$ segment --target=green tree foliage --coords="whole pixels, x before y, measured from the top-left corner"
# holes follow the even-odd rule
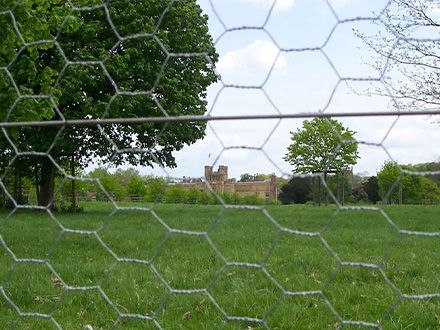
[[[190,204],[197,204],[200,198],[200,196],[202,193],[200,190],[194,187],[187,190],[186,195],[186,202]]]
[[[359,186],[353,187],[352,192],[353,201],[356,202],[369,202],[368,195],[364,189],[365,188],[361,185]]]
[[[288,148],[287,152],[284,159],[292,165],[294,174],[297,173],[307,174],[312,173],[322,173],[327,183],[327,173],[339,173],[356,164],[358,159],[358,146],[354,139],[355,132],[345,127],[338,120],[328,119],[316,118],[310,121],[305,120],[302,127],[295,132],[291,132],[291,137],[292,143]]]
[[[346,201],[353,201],[353,188],[350,181],[349,182],[347,173],[342,172],[338,172],[328,176],[327,183],[329,189],[340,203],[344,205]]]
[[[164,194],[164,199],[166,203],[178,203],[208,205],[218,204],[218,202],[214,196],[208,191],[204,190],[202,191],[195,187],[189,189],[185,188],[180,184],[167,187]]]
[[[125,169],[117,169],[115,173],[114,174],[117,178],[118,181],[121,186],[126,187],[128,187],[127,186],[131,180],[142,177],[138,170],[134,168],[129,168]]]
[[[220,198],[224,201],[225,204],[230,205],[238,205],[243,204],[245,203],[244,198],[235,193],[224,192],[219,194]]]
[[[434,181],[429,179],[426,177],[419,177],[419,181],[420,189],[416,196],[417,196],[416,202],[420,203],[425,204],[439,204],[440,202],[440,187]]]
[[[312,192],[313,178],[309,177],[303,177],[305,178],[297,177],[293,177],[290,181],[282,187],[280,192],[278,198],[283,204],[303,204],[312,199]]]
[[[399,179],[402,174],[397,164],[393,162],[386,162],[382,167],[380,171],[378,172],[377,177],[379,188],[379,192],[381,199],[388,203],[389,202],[398,202],[399,198],[399,192],[393,187],[398,187]]]
[[[417,164],[413,166],[415,172],[416,171],[423,172],[427,172],[434,173],[428,177],[431,179],[439,185],[440,185],[440,162],[431,162],[427,163],[423,163]]]
[[[26,41],[53,40],[60,30],[57,40],[66,57],[71,61],[101,61],[106,66],[73,64],[66,67],[63,55],[55,43],[45,43],[22,48],[21,40],[15,31],[11,15],[0,15],[0,68],[10,64],[9,69],[22,95],[52,96],[53,103],[47,99],[21,99],[11,111],[7,119],[11,121],[75,119],[164,116],[162,109],[169,115],[203,115],[206,110],[206,88],[218,79],[213,66],[218,59],[207,25],[207,18],[195,0],[175,1],[168,11],[169,0],[112,0],[108,5],[110,17],[120,36],[145,34],[145,37],[128,38],[120,42],[110,25],[103,7],[91,10],[71,11],[68,2],[59,0],[25,0],[17,2],[10,0],[0,2],[0,9],[12,8],[20,31]],[[57,128],[30,128],[8,129],[7,133],[19,150],[49,152],[56,161],[63,162],[63,158],[75,156],[78,166],[85,166],[92,159],[118,165],[127,162],[131,164],[149,166],[156,162],[172,167],[176,165],[173,152],[193,143],[204,137],[206,124],[197,122],[176,123],[164,130],[164,124],[116,125],[103,127],[103,131],[90,127],[68,127],[58,136],[56,145],[49,150],[58,132]],[[38,167],[40,174],[40,205],[48,205],[52,200],[56,169],[51,161],[41,161]],[[0,69],[0,112],[3,120],[17,97],[9,77]],[[151,153],[115,153],[116,149],[128,148],[151,149]],[[115,85],[123,92],[151,92],[151,95],[116,95]],[[76,6],[87,6],[101,4],[99,0],[73,1]],[[9,155],[8,146],[0,143],[0,155]],[[195,53],[200,56],[167,56],[170,54]],[[154,31],[154,37],[146,35]]]
[[[215,197],[214,194],[205,188],[199,187],[186,187],[180,183],[169,183],[165,178],[159,177],[141,175],[138,171],[132,168],[111,172],[103,168],[98,168],[85,175],[86,178],[99,179],[106,192],[115,200],[134,201],[144,201],[150,203],[194,204],[205,205],[212,205],[219,204],[220,200]],[[241,205],[245,204],[250,205],[276,204],[277,202],[254,195],[246,196],[240,196],[235,193],[224,192],[218,194],[223,202],[230,205]],[[96,182],[97,181],[77,181],[77,196],[82,200],[86,200],[90,193],[99,201],[109,201],[108,197]],[[56,183],[57,198],[64,203],[69,200],[71,192],[71,181],[61,178],[57,178]],[[32,185],[27,179],[23,179],[23,191],[28,192]]]
[[[414,171],[414,167],[410,165],[406,165],[400,166],[393,162],[386,162],[377,176],[380,195],[383,200],[388,203],[426,204],[436,204],[440,202],[440,187],[433,181],[426,177],[416,175],[412,175],[402,172],[402,170]]]
[[[218,202],[216,198],[211,194],[205,191],[202,191],[198,196],[198,198],[197,203],[200,204],[204,205],[217,204]]]
[[[248,173],[245,173],[240,175],[240,179],[239,182],[249,182],[253,181],[254,177],[253,175]]]
[[[70,180],[67,180],[60,177],[56,179],[55,187],[55,191],[58,196],[57,197],[57,198],[62,199],[68,201],[71,196],[71,184]],[[91,186],[88,182],[84,181],[79,181],[77,182],[76,183],[76,191],[78,196],[82,197],[86,196],[87,192],[90,191]]]
[[[259,173],[253,174],[245,173],[241,175],[240,174],[240,178],[239,182],[246,182],[259,181],[263,181],[270,180],[273,175],[275,175],[274,173],[272,174],[265,174]]]
[[[150,176],[146,178],[145,177],[146,185],[146,189],[145,200],[148,202],[154,202],[159,201],[159,200],[162,196],[163,193],[166,188],[166,180],[160,177],[156,177]]]
[[[185,203],[187,200],[187,196],[186,191],[182,185],[181,184],[177,184],[166,188],[164,194],[164,198],[166,203]]]
[[[145,181],[140,177],[136,176],[134,176],[128,181],[127,188],[127,195],[130,196],[140,197],[143,198],[146,194],[147,190]]]
[[[292,143],[289,147],[284,159],[292,165],[294,173],[327,173],[330,171],[341,171],[356,163],[358,158],[358,147],[354,140],[354,136],[355,132],[345,127],[338,121],[331,119],[326,119],[316,118],[310,121],[305,120],[302,127],[295,132],[291,132],[291,137]]]
[[[105,191],[101,190],[97,184],[93,183],[89,183],[88,191],[95,193],[97,200],[104,201],[108,201],[107,193],[113,198],[118,200],[124,198],[126,195],[126,193],[123,186],[121,186],[117,176],[113,174],[102,168],[98,168],[88,174],[88,177],[96,179],[100,179],[99,180]]]
[[[379,187],[378,180],[376,176],[370,176],[367,181],[365,181],[362,185],[363,189],[367,195],[368,197],[368,201],[374,204],[375,204],[382,199],[381,198],[379,194]]]

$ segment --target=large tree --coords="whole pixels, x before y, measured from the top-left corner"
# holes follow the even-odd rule
[[[370,89],[368,93],[389,96],[393,96],[393,105],[403,110],[413,110],[430,108],[440,106],[440,6],[438,0],[392,0],[382,16],[382,20],[375,22],[379,27],[379,33],[371,34],[365,31],[358,31],[358,34],[376,55],[376,62],[371,64],[383,75],[384,88],[380,87]]]
[[[358,146],[354,138],[355,132],[343,126],[343,124],[337,120],[324,118],[316,118],[310,121],[305,119],[303,126],[296,131],[291,133],[292,144],[288,148],[287,153],[284,158],[287,161],[293,166],[293,173],[307,174],[314,173],[318,173],[323,175],[325,182],[327,182],[328,173],[341,173],[347,170],[351,166],[357,164],[358,154]]]
[[[208,86],[218,80],[214,67],[218,59],[207,25],[207,18],[195,0],[112,0],[107,2],[108,16],[104,7],[94,6],[101,4],[101,0],[71,1],[75,6],[92,6],[88,10],[73,10],[65,0],[25,0],[17,2],[11,0],[0,2],[0,10],[11,9],[21,35],[26,42],[47,41],[24,47],[15,29],[11,12],[3,12],[0,16],[0,104],[1,120],[15,121],[32,120],[85,119],[129,117],[147,117],[171,115],[203,115],[206,110],[206,91]],[[173,152],[204,137],[206,124],[198,122],[168,124],[148,123],[136,125],[114,125],[98,127],[67,127],[60,133],[57,127],[6,129],[7,136],[19,151],[48,152],[58,164],[84,167],[92,160],[119,164],[128,162],[134,165],[151,165],[156,162],[172,167],[176,165]],[[36,168],[36,183],[39,187],[38,205],[48,205],[52,202],[56,167],[48,157],[39,157],[39,161],[26,163]],[[17,97],[11,75],[21,95],[44,97],[40,99],[20,98],[9,112]],[[118,153],[116,149],[135,149],[146,151],[138,153]],[[1,154],[10,153],[8,147],[1,143]],[[70,63],[66,66],[66,57]]]

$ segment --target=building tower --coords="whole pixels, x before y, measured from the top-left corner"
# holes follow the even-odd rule
[[[213,167],[211,166],[205,166],[205,180],[209,182],[210,181],[212,181],[212,177]]]

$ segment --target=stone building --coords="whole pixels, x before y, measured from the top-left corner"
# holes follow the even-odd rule
[[[272,176],[271,179],[263,181],[237,182],[233,179],[229,179],[228,166],[220,165],[217,171],[214,170],[212,166],[205,166],[205,179],[214,191],[220,193],[235,193],[242,197],[254,195],[264,199],[277,200],[277,180],[276,176]],[[184,187],[190,188],[195,187],[205,190],[207,190],[206,183],[201,180],[188,180],[183,182]]]

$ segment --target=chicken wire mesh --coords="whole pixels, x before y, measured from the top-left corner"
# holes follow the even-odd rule
[[[220,44],[226,35],[239,31],[259,31],[267,37],[275,48],[270,67],[259,83],[239,84],[229,82],[220,77],[219,87],[206,113],[187,113],[182,115],[161,98],[158,89],[172,61],[200,59],[208,71],[215,68],[215,54],[193,50],[170,51],[159,32],[169,13],[180,4],[194,1],[152,1],[158,14],[151,30],[132,31],[115,20],[114,12],[128,10],[117,6],[120,1],[71,1],[43,2],[41,6],[62,11],[62,18],[45,38],[22,33],[28,29],[21,13],[40,9],[26,1],[0,1],[0,18],[6,22],[19,47],[12,45],[12,52],[2,54],[1,78],[11,85],[16,96],[0,123],[4,139],[9,146],[0,185],[13,209],[1,225],[0,238],[4,263],[0,287],[4,313],[6,327],[26,328],[25,320],[48,321],[34,327],[98,328],[137,327],[176,328],[178,323],[193,317],[178,297],[199,297],[196,309],[205,309],[210,318],[195,321],[195,328],[281,328],[272,325],[271,319],[281,310],[289,328],[306,327],[297,322],[304,315],[293,309],[281,309],[286,300],[307,298],[308,308],[320,306],[318,311],[305,319],[309,324],[326,314],[332,328],[356,326],[382,328],[400,305],[408,301],[429,301],[440,298],[437,273],[427,273],[434,283],[427,292],[408,294],[393,281],[384,265],[401,240],[417,239],[435,240],[438,248],[439,228],[423,230],[423,224],[412,231],[401,227],[382,207],[362,206],[344,206],[327,186],[321,172],[297,177],[318,177],[335,206],[319,225],[293,229],[280,220],[274,210],[265,206],[228,205],[205,177],[200,178],[219,205],[209,214],[195,208],[197,216],[206,220],[203,225],[181,227],[172,220],[183,208],[171,216],[159,207],[161,196],[148,206],[125,205],[106,189],[100,178],[88,178],[69,173],[52,152],[61,142],[66,131],[96,137],[95,143],[101,144],[112,153],[105,161],[120,165],[133,159],[150,158],[150,163],[162,164],[166,145],[158,143],[163,136],[182,123],[206,123],[221,147],[212,164],[219,166],[225,153],[249,151],[259,155],[285,177],[293,177],[279,166],[267,146],[284,119],[355,117],[392,117],[392,124],[378,143],[340,140],[340,145],[356,143],[383,150],[389,159],[393,159],[384,142],[401,117],[440,114],[434,107],[404,113],[400,92],[387,82],[387,69],[394,65],[393,51],[403,42],[427,41],[437,45],[439,38],[410,37],[397,30],[386,58],[374,75],[349,76],[342,73],[326,50],[337,29],[347,24],[367,21],[388,27],[391,7],[401,1],[386,0],[376,14],[341,19],[332,0],[323,1],[334,21],[320,43],[291,49],[278,43],[268,24],[282,0],[268,4],[262,25],[229,26],[218,9],[220,2],[209,0],[209,6],[221,30],[213,45]],[[79,226],[51,209],[52,199],[43,206],[18,200],[5,182],[18,162],[37,158],[46,160],[67,181],[87,182],[97,186],[107,204],[105,216],[90,213],[90,223]],[[337,78],[326,103],[318,110],[299,113],[279,110],[266,88],[281,55],[299,53],[319,54]],[[65,117],[67,108],[60,106],[59,86],[70,87],[62,81],[72,67],[89,67],[93,69],[78,77],[97,84],[111,98],[101,100],[100,114],[78,118]],[[397,106],[397,110],[329,112],[335,93],[341,85],[350,82],[379,82],[387,95]],[[128,43],[146,39],[162,59],[156,64],[157,76],[149,78],[149,90],[139,90],[137,83],[145,77],[128,76],[133,84],[120,83],[121,72],[107,69],[115,54],[129,49]],[[355,218],[357,213],[363,213],[387,228],[387,234],[377,233],[377,237],[363,236],[362,229],[354,239],[360,242],[371,239],[382,244],[375,259],[365,255],[354,257],[332,228],[342,221],[345,213]],[[241,91],[258,90],[275,110],[273,114],[250,114],[222,115],[215,112],[221,93],[230,89]],[[347,288],[357,281],[378,299],[386,297],[386,308],[375,310],[363,319],[352,318],[338,302],[351,298],[347,295],[335,297],[331,288],[338,278]],[[41,211],[47,217],[38,225],[50,228],[42,234],[54,237],[46,243],[47,254],[39,255],[30,249],[19,249],[17,236],[27,236],[23,228],[8,229],[15,216],[22,210]],[[252,123],[258,120],[276,120],[258,145],[235,145],[224,141],[224,135],[218,134],[217,122],[240,121]],[[305,254],[305,246],[316,246],[315,252],[324,257],[326,265],[321,273],[301,273],[301,263],[313,263],[313,257],[307,254],[289,270],[288,280],[274,270],[273,256],[278,256],[281,264],[287,264],[298,254]],[[112,108],[120,97],[139,97],[152,104],[153,114],[119,117],[112,116]],[[36,48],[41,56],[48,56],[57,63],[58,73],[45,72],[41,75],[19,70],[15,66],[26,55],[32,56]],[[82,30],[85,39],[73,51],[64,35],[71,27],[74,15],[85,17],[100,32],[87,41],[87,29]],[[31,274],[52,287],[52,301],[28,291],[17,293],[13,281],[30,282]],[[33,129],[50,129],[50,143],[34,145],[34,141],[20,141],[19,129]],[[130,132],[118,139],[118,125],[132,126],[147,124],[149,148],[138,146],[136,132]],[[244,223],[256,231],[249,237],[232,235],[247,228],[236,228],[227,220],[237,215],[250,217]],[[21,113],[34,112],[43,103],[52,110],[47,118],[20,117]],[[51,73],[53,80],[39,91],[22,87]],[[203,251],[202,261],[211,264],[206,274],[199,274],[193,251]],[[116,289],[121,282],[134,283],[126,299]],[[45,308],[23,309],[21,299],[47,304]],[[247,257],[228,251],[227,246],[246,251],[246,243],[254,249]],[[427,176],[438,172],[415,172],[399,167],[400,175]],[[316,278],[315,285],[298,286],[291,283],[300,278]],[[376,293],[365,278],[374,278],[385,284]],[[352,269],[368,273],[362,279],[342,275]],[[134,310],[127,308],[124,299],[137,300],[143,309]],[[99,316],[98,321],[86,323],[82,317],[88,310]],[[234,296],[240,289],[250,294],[225,301],[222,292]],[[163,314],[170,310],[176,311],[180,318],[164,321]],[[136,221],[145,222],[144,232],[129,229]],[[139,11],[147,2],[139,1],[131,3]],[[172,178],[163,164],[162,173],[170,183]],[[439,254],[435,247],[430,259],[435,264]],[[66,314],[73,314],[73,323],[65,323]],[[83,56],[81,49],[88,49],[94,56]],[[389,196],[399,184],[398,179],[389,190]],[[82,299],[73,297],[77,293],[90,295]],[[65,312],[64,305],[80,307]],[[11,40],[4,31],[4,43]],[[68,255],[60,255],[60,250],[67,250]],[[438,307],[433,313],[439,319]],[[60,266],[67,257],[68,265]],[[128,236],[120,236],[125,229]]]

